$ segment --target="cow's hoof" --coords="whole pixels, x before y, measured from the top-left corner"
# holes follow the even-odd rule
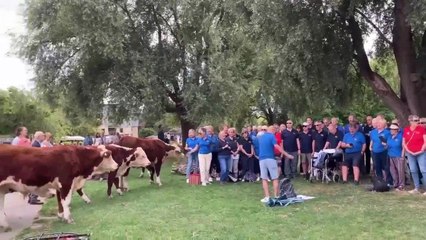
[[[158,186],[161,187],[162,185],[162,183],[158,183]]]
[[[0,226],[0,232],[9,232],[13,229],[11,227],[7,226]]]
[[[154,184],[154,181],[150,181],[150,184]]]
[[[74,224],[75,223],[73,219],[71,217],[68,219],[66,219],[66,223],[70,224]]]
[[[63,221],[64,220],[63,215],[63,213],[57,213],[58,220],[59,219]]]
[[[139,178],[143,178],[144,176],[144,174],[142,172],[139,176]]]
[[[123,195],[123,191],[121,189],[117,189],[117,193],[121,196]]]
[[[87,204],[91,204],[91,201],[89,200],[84,202]]]
[[[113,198],[113,195],[108,195],[108,198],[111,199]]]

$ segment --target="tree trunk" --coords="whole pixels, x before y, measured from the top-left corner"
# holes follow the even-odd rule
[[[182,135],[182,145],[184,148],[186,144],[186,140],[188,137],[188,131],[191,129],[195,129],[195,124],[185,119],[178,115],[178,116],[180,120]]]
[[[374,91],[380,98],[395,114],[399,120],[403,127],[408,124],[407,119],[410,114],[410,110],[407,105],[403,102],[393,90],[387,82],[381,75],[376,72],[372,70],[366,53],[364,47],[363,42],[362,31],[359,25],[354,16],[350,16],[347,20],[348,24],[348,29],[351,35],[353,47],[356,54],[355,60],[356,60],[361,74],[367,81],[370,85]],[[411,96],[405,96],[408,98]]]
[[[421,99],[420,94],[422,87],[420,76],[416,71],[416,54],[413,39],[412,29],[408,20],[408,17],[411,10],[409,1],[399,0],[395,0],[394,14],[395,18],[393,33],[393,49],[396,60],[402,88],[406,101],[410,113],[420,115],[424,114],[426,110],[422,109]]]

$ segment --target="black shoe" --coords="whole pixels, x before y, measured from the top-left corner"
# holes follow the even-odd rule
[[[41,205],[44,203],[42,202],[38,199],[31,199],[27,202],[31,205]]]
[[[358,186],[360,184],[359,181],[354,181],[354,185]]]
[[[342,181],[342,184],[347,184],[349,182],[347,181]]]

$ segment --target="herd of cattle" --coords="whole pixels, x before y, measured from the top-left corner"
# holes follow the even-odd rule
[[[12,192],[19,192],[25,195],[33,193],[46,198],[56,196],[58,204],[58,217],[69,223],[73,222],[70,211],[70,205],[73,191],[77,192],[85,202],[90,203],[90,200],[83,190],[85,181],[94,175],[108,173],[108,183],[107,196],[112,197],[111,189],[113,184],[120,195],[125,191],[129,190],[127,179],[130,168],[147,168],[151,174],[151,182],[155,182],[161,187],[160,172],[164,157],[171,153],[181,154],[180,147],[169,145],[158,139],[144,139],[126,136],[120,139],[118,145],[82,146],[69,145],[69,146],[60,145],[49,148],[36,148],[5,145],[0,145],[0,226],[4,231],[9,228],[4,209],[5,194]]]

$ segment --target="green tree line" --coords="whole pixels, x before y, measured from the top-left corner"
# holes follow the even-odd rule
[[[369,0],[304,1],[206,0],[84,0],[76,1],[44,0],[28,0],[25,6],[25,19],[28,33],[16,40],[19,54],[34,67],[37,92],[53,106],[61,99],[67,115],[94,118],[99,115],[106,100],[115,105],[112,114],[117,120],[137,116],[157,120],[168,114],[175,115],[185,135],[188,129],[203,123],[227,122],[237,125],[262,119],[269,123],[282,121],[289,117],[338,114],[343,115],[351,111],[361,115],[390,111],[405,124],[408,114],[426,115],[426,100],[423,96],[426,90],[426,33],[424,23],[426,16],[426,3],[421,0],[406,1],[400,0],[385,1]],[[379,37],[374,41],[373,52],[369,57],[364,45],[365,40],[373,32]]]

